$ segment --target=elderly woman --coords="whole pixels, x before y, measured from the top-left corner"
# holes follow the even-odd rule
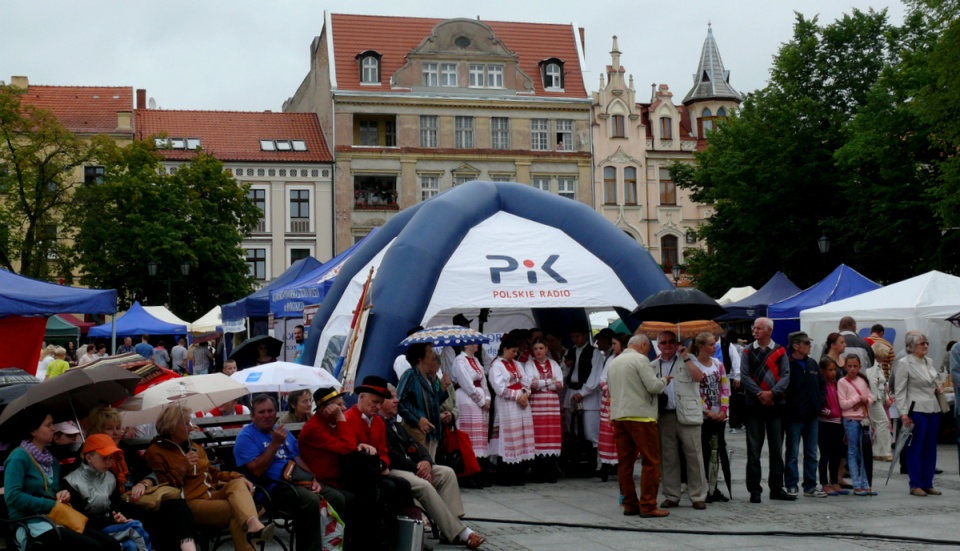
[[[913,426],[913,436],[905,451],[909,476],[910,494],[917,497],[942,495],[940,491],[933,487],[933,477],[935,472],[937,455],[937,435],[939,423],[940,408],[937,395],[942,393],[942,386],[938,384],[937,371],[928,355],[929,342],[926,336],[916,331],[906,334],[905,340],[906,356],[896,363],[893,374],[895,403],[904,427]]]
[[[871,393],[874,397],[875,401],[870,405],[869,412],[870,421],[874,428],[875,439],[874,444],[874,453],[879,455],[874,455],[873,459],[880,461],[892,461],[890,421],[887,410],[893,401],[892,397],[889,392],[887,376],[883,367],[883,361],[890,355],[891,349],[887,345],[876,341],[871,347],[876,359],[875,364],[866,370],[866,376],[869,382]]]
[[[405,357],[413,368],[404,372],[398,383],[397,394],[399,401],[398,409],[405,426],[412,437],[427,448],[432,458],[436,458],[436,450],[442,434],[441,411],[441,402],[447,397],[445,392],[441,395],[439,382],[436,376],[440,364],[435,360],[431,344],[413,344],[406,350]]]
[[[239,551],[251,551],[262,542],[272,540],[273,524],[265,526],[259,519],[252,495],[253,486],[241,473],[221,471],[212,465],[202,447],[192,445],[188,439],[187,427],[191,420],[191,410],[172,405],[162,412],[155,423],[158,436],[146,451],[145,460],[161,482],[180,489],[197,524],[222,528],[229,526],[234,547]]]
[[[287,397],[287,410],[279,419],[279,423],[284,425],[296,423],[305,423],[312,416],[313,402],[312,395],[310,389],[301,389],[289,393]]]
[[[557,462],[560,455],[562,434],[561,424],[560,403],[558,393],[563,387],[563,376],[560,364],[548,357],[548,347],[545,339],[539,338],[534,340],[530,350],[532,354],[524,366],[525,376],[529,378],[531,387],[530,404],[534,427],[534,441],[537,464],[534,468],[534,479],[540,481],[545,480],[550,483],[556,483],[559,470]],[[599,386],[600,373],[597,377]]]
[[[46,448],[52,443],[55,431],[52,417],[37,406],[18,415],[18,425],[22,430],[22,441],[9,455],[4,463],[5,481],[4,496],[11,521],[38,515],[48,515],[57,503],[70,503],[70,492],[60,489],[59,464]],[[46,547],[76,551],[120,551],[120,544],[115,539],[88,525],[82,534],[66,528],[58,529],[59,537],[49,523],[38,520],[30,520],[25,528],[18,528],[15,537],[21,549],[26,547],[27,529],[33,541],[42,543]]]
[[[123,442],[124,431],[120,411],[111,407],[103,407],[91,413],[87,420],[87,436],[102,434],[108,436],[122,453],[114,456],[108,468],[116,479],[118,491],[123,501],[117,511],[128,517],[140,520],[151,537],[154,547],[162,550],[166,549],[186,551],[196,550],[193,515],[183,499],[163,499],[155,510],[149,510],[140,505],[141,498],[146,494],[157,491],[158,479],[140,454]],[[144,502],[150,501],[149,496]]]

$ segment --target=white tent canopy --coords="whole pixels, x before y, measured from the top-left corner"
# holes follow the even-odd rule
[[[143,310],[152,316],[164,322],[179,325],[187,326],[189,330],[190,323],[179,318],[164,306],[143,306]]]
[[[720,298],[716,300],[721,306],[747,298],[758,291],[750,285],[745,287],[735,287],[731,288]]]
[[[839,320],[844,316],[851,316],[857,321],[858,331],[861,335],[869,334],[870,326],[879,322],[887,329],[885,339],[892,341],[899,355],[904,349],[904,335],[911,330],[920,330],[930,341],[929,354],[938,368],[946,354],[945,345],[952,340],[960,340],[960,330],[945,320],[960,309],[960,278],[937,271],[933,271],[857,296],[801,311],[801,330],[808,332],[815,341],[823,342],[829,333],[836,331]]]
[[[189,333],[200,334],[218,332],[218,328],[222,328],[222,322],[221,307],[217,305],[201,317],[188,326]]]

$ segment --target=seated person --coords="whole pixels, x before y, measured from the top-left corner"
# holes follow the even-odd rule
[[[48,448],[49,450],[58,461],[61,468],[61,476],[65,476],[79,465],[78,456],[79,449],[82,444],[79,439],[80,430],[74,421],[65,421],[63,422],[54,424],[54,435],[53,442]]]
[[[250,415],[250,410],[247,406],[243,405],[237,400],[231,400],[205,413],[198,411],[195,415],[199,418],[205,418],[220,417],[238,415]],[[227,424],[219,428],[226,430],[242,428],[244,425],[241,423]]]
[[[427,449],[410,436],[397,416],[398,402],[395,389],[390,388],[392,396],[384,401],[380,408],[380,413],[387,425],[386,435],[392,475],[403,478],[410,483],[413,497],[421,503],[429,516],[438,524],[441,534],[449,541],[465,545],[470,549],[476,549],[485,542],[485,538],[465,526],[460,518],[465,514],[456,475],[450,467],[433,464]]]
[[[295,482],[284,482],[283,474],[288,462],[293,461],[307,474],[312,475],[301,457],[297,441],[283,426],[277,424],[277,410],[273,397],[266,394],[260,394],[253,398],[252,422],[244,427],[239,433],[233,450],[236,463],[240,469],[252,482],[265,486],[273,502],[281,509],[293,509],[293,525],[296,530],[296,551],[303,551],[319,548],[322,542],[322,534],[319,514],[320,495],[326,498],[335,511],[342,515],[346,507],[343,495],[332,487],[325,487],[314,478],[303,481],[302,485]]]
[[[284,425],[296,423],[304,423],[310,418],[313,405],[313,400],[309,389],[303,389],[290,392],[287,396],[288,410],[281,417],[279,422]]]

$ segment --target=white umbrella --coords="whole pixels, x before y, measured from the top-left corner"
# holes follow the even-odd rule
[[[123,415],[124,426],[131,426],[154,423],[161,412],[167,407],[174,404],[196,411],[207,411],[230,401],[249,394],[247,387],[240,383],[221,373],[216,373],[171,379],[152,387],[122,403],[119,407]]]
[[[289,392],[304,389],[316,390],[321,387],[334,387],[338,389],[342,386],[329,372],[322,368],[306,366],[290,362],[277,361],[253,367],[247,368],[231,375],[231,379],[245,385],[250,392]]]

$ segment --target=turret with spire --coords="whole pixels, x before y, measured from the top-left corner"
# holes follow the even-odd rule
[[[712,100],[726,100],[735,102],[739,104],[742,100],[742,96],[729,83],[730,72],[725,69],[715,40],[712,31],[712,25],[708,24],[708,32],[702,50],[697,71],[693,76],[694,85],[682,101],[684,105],[696,102]]]

